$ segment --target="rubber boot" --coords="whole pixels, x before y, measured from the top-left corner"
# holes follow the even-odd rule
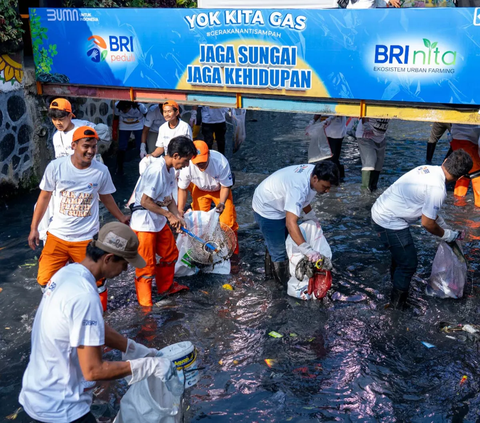
[[[280,262],[273,262],[273,271],[275,280],[285,286],[287,286],[288,281],[290,277],[289,268],[289,262],[287,259],[286,261]]]
[[[143,278],[135,278],[135,283],[138,303],[142,306],[149,307],[153,306],[152,299],[152,294],[151,290],[152,284],[152,280]]]
[[[273,263],[271,259],[271,257],[268,251],[268,249],[266,249],[265,252],[265,280],[269,280],[274,279]]]
[[[408,296],[408,291],[403,291],[396,288],[393,288],[391,294],[390,304],[390,308],[396,309],[397,310],[401,310],[405,309]]]
[[[341,164],[337,167],[339,168],[339,173],[340,179],[344,179],[345,177],[345,168],[343,164]]]
[[[366,171],[362,170],[362,182],[361,187],[367,189],[369,188],[372,171]]]
[[[373,171],[372,170],[368,188],[370,192],[374,192],[377,188],[380,175],[380,171]]]
[[[122,150],[118,150],[117,153],[117,162],[116,175],[122,176],[124,173],[124,166],[125,154],[126,152]]]
[[[426,162],[427,165],[431,165],[432,163],[433,157],[436,147],[436,143],[427,143]]]

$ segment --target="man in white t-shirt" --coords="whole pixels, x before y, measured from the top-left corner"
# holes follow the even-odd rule
[[[225,154],[225,145],[226,123],[225,115],[229,112],[232,113],[230,108],[203,106],[201,108],[201,124],[203,137],[210,150],[212,149],[214,140],[216,140],[218,150],[221,154]],[[196,106],[192,112],[192,120],[196,115]]]
[[[72,107],[70,102],[63,98],[57,98],[51,102],[47,116],[48,115],[57,130],[54,134],[52,139],[56,158],[72,155],[73,154],[72,143],[72,138],[75,131],[78,127],[85,126],[94,127],[95,125],[89,121],[74,119],[76,117],[72,112]]]
[[[119,379],[131,375],[130,385],[150,376],[155,376],[165,381],[168,388],[175,384],[175,372],[169,359],[156,357],[158,350],[144,346],[124,337],[106,324],[103,319],[102,307],[96,289],[96,280],[115,277],[127,269],[128,263],[137,268],[145,267],[145,262],[138,252],[138,239],[128,226],[116,222],[103,225],[97,240],[90,241],[86,249],[86,256],[81,263],[74,263],[59,270],[50,280],[34,319],[31,337],[32,346],[29,362],[24,375],[19,400],[25,411],[35,422],[60,423],[97,423],[90,411],[95,381]],[[103,345],[122,351],[122,362],[102,361]]]
[[[417,268],[417,258],[416,249],[409,229],[409,225],[421,219],[422,226],[429,232],[447,242],[451,242],[459,238],[461,232],[446,228],[444,220],[438,213],[446,197],[446,183],[455,181],[463,175],[469,172],[473,163],[469,155],[463,150],[457,150],[448,157],[441,166],[420,166],[405,174],[386,190],[374,203],[371,213],[375,228],[382,242],[390,251],[392,256],[391,275],[393,286],[390,303],[393,308],[400,309],[404,307],[407,299],[410,282]]]
[[[153,157],[158,157],[164,154],[169,156],[168,147],[171,139],[180,136],[185,136],[192,140],[192,131],[190,126],[180,118],[180,109],[178,105],[175,101],[169,100],[163,104],[163,115],[166,121],[159,129],[155,152],[151,153]]]
[[[231,189],[233,185],[233,178],[229,163],[225,156],[216,151],[210,150],[205,142],[199,140],[194,142],[197,152],[196,157],[191,160],[189,166],[184,168],[179,173],[178,186],[178,208],[179,212],[183,217],[183,213],[187,199],[187,190],[191,191],[192,199],[192,209],[208,212],[211,208],[212,202],[216,205],[216,212],[220,213],[220,222],[230,227],[235,234],[237,239],[237,244],[233,254],[238,254],[239,250],[238,243],[238,224],[236,220],[236,212],[233,200]]]
[[[169,144],[169,154],[154,161],[146,169],[140,177],[135,188],[135,201],[131,208],[132,212],[131,227],[137,235],[139,240],[139,252],[147,263],[146,267],[136,270],[135,282],[138,301],[140,305],[148,307],[152,306],[152,279],[156,280],[158,294],[172,294],[188,288],[173,281],[175,264],[178,258],[178,252],[172,232],[167,224],[167,220],[179,233],[181,228],[185,223],[180,215],[173,195],[176,188],[176,178],[175,171],[188,166],[189,160],[196,155],[196,149],[193,143],[188,137],[180,136],[172,139]],[[157,263],[157,256],[161,257]]]
[[[72,140],[73,155],[59,158],[50,162],[46,169],[40,185],[40,192],[32,220],[30,233],[28,239],[30,246],[34,251],[39,244],[39,237],[38,226],[44,214],[53,195],[55,194],[53,218],[49,226],[46,242],[40,257],[37,280],[41,287],[45,287],[53,275],[70,260],[77,262],[82,261],[85,256],[85,248],[99,229],[99,199],[113,216],[123,223],[128,224],[129,216],[125,216],[119,209],[111,194],[115,191],[108,168],[94,159],[96,152],[98,136],[93,128],[85,126],[75,130]],[[102,296],[102,301],[106,307],[106,291]]]
[[[470,172],[473,173],[480,170],[479,142],[480,132],[480,126],[476,125],[460,124],[453,124],[451,129],[452,135],[451,148],[454,152],[459,149],[463,149],[469,154],[473,161],[473,165]],[[474,195],[474,203],[476,207],[480,207],[480,178],[471,179],[467,177],[462,177],[457,182],[455,186],[454,195],[460,197],[465,197],[466,195],[471,181]]]
[[[113,124],[114,139],[116,139],[116,129],[118,126],[118,139],[117,162],[117,169],[116,173],[119,175],[123,175],[123,169],[125,158],[125,156],[131,134],[133,133],[135,139],[137,151],[139,152],[142,144],[142,134],[144,126],[145,116],[147,113],[147,108],[141,103],[130,101],[118,101],[115,106],[115,116]]]
[[[363,118],[359,120],[356,132],[356,137],[358,142],[362,166],[362,188],[365,188],[372,192],[377,189],[379,177],[384,163],[386,147],[386,141],[385,137],[389,122],[387,119]]]
[[[300,251],[311,261],[316,262],[324,258],[321,254],[313,250],[304,238],[297,222],[304,212],[307,220],[317,220],[311,206],[311,202],[317,193],[322,194],[328,192],[332,184],[338,186],[338,167],[330,161],[323,161],[313,165],[309,164],[290,166],[277,171],[264,180],[255,190],[252,203],[255,219],[264,237],[266,246],[265,267],[265,274],[267,278],[275,277],[277,281],[286,284],[290,276],[288,267],[289,263],[286,252],[285,241],[288,234],[298,246]],[[327,269],[331,267],[331,263],[325,263]]]
[[[159,103],[154,105],[150,107],[145,117],[144,125],[142,133],[142,137],[140,151],[140,158],[144,158],[147,154],[147,150],[151,154],[156,148],[156,144],[158,136],[159,128],[166,122],[163,113],[163,104]]]

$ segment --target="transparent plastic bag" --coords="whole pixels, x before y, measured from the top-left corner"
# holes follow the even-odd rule
[[[246,110],[242,109],[232,109],[232,114],[234,129],[233,134],[234,132],[234,146],[233,151],[234,153],[238,151],[241,145],[246,139],[245,120]]]
[[[444,241],[441,241],[438,248],[433,262],[431,275],[428,282],[429,289],[428,293],[441,298],[452,298],[457,299],[462,297],[467,275],[467,266],[465,262],[457,257],[452,248],[447,245]],[[460,244],[457,240],[457,244],[460,248]]]
[[[325,133],[325,122],[318,121],[310,125],[306,129],[306,134],[310,139],[309,147],[308,152],[308,163],[313,163],[330,158],[332,154],[329,143],[327,137]]]

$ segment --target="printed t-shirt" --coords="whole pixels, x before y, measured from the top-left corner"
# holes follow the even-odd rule
[[[300,217],[303,209],[311,203],[317,192],[310,187],[310,180],[311,174],[315,166],[308,164],[302,165],[290,166],[277,171],[264,180],[255,190],[252,203],[253,210],[261,216],[268,219],[277,220],[282,219],[286,217],[286,212],[290,212]]]
[[[55,158],[57,158],[71,155],[73,154],[73,150],[71,146],[72,142],[73,135],[76,129],[82,126],[88,126],[94,128],[95,124],[86,120],[72,119],[73,129],[67,132],[63,131],[56,131],[53,136],[52,140],[54,148],[55,154]]]
[[[211,192],[220,190],[221,186],[228,187],[232,187],[232,176],[229,163],[224,155],[214,150],[210,150],[209,163],[205,171],[201,171],[197,166],[190,161],[189,166],[180,170],[179,174],[178,187],[182,189],[187,189],[191,182],[202,190]]]
[[[404,175],[393,184],[377,199],[372,208],[371,213],[374,222],[386,229],[399,230],[407,228],[412,223],[418,221],[423,214],[428,218],[435,220],[440,209],[446,197],[445,176],[441,166],[420,166],[410,171]]]
[[[378,119],[368,118],[364,124],[360,118],[356,130],[356,137],[359,138],[370,139],[377,143],[381,143],[384,139],[386,135],[387,127],[388,129],[389,119]]]
[[[475,125],[461,124],[452,124],[451,133],[453,139],[458,140],[464,140],[469,141],[476,145],[478,144],[480,133],[480,126]]]
[[[140,177],[135,188],[135,206],[141,205],[141,200],[144,193],[151,198],[159,205],[166,208],[170,202],[173,201],[173,191],[176,186],[175,171],[173,167],[168,169],[164,158],[162,157],[151,163]],[[137,210],[132,214],[130,226],[134,231],[149,232],[158,232],[162,230],[167,221],[165,216],[146,210]]]
[[[90,240],[99,230],[99,195],[112,194],[115,190],[108,168],[94,159],[88,169],[78,169],[73,165],[70,155],[51,161],[46,169],[40,185],[41,190],[53,192],[54,202],[53,218],[47,231],[61,239],[72,242]]]
[[[334,116],[327,118],[325,125],[325,132],[327,137],[334,138],[344,138],[346,135],[346,117],[342,116]]]
[[[115,106],[115,112],[119,117],[119,130],[131,131],[142,130],[143,128],[145,119],[144,115],[148,112],[147,108],[141,103],[137,103],[138,108],[131,107],[131,109],[126,113],[117,109],[118,101]]]
[[[165,120],[161,109],[158,104],[151,107],[146,115],[144,125],[145,126],[150,128],[150,132],[158,133],[159,127],[165,123]]]
[[[225,114],[228,112],[229,108],[213,108],[208,106],[204,106],[201,108],[202,118],[202,123],[208,123],[212,124],[225,122]]]
[[[85,381],[78,359],[77,347],[82,346],[98,347],[105,344],[105,327],[103,317],[103,311],[97,289],[95,277],[87,268],[77,262],[60,269],[51,279],[43,296],[35,317],[32,329],[30,359],[24,375],[19,400],[28,415],[36,420],[54,423],[69,423],[89,413],[92,400],[92,383]]]
[[[166,154],[168,154],[168,145],[172,139],[178,136],[186,136],[192,140],[192,133],[190,125],[180,119],[177,125],[174,129],[169,127],[169,123],[167,122],[160,126],[158,133],[158,139],[157,137],[156,147],[160,147],[164,148]]]

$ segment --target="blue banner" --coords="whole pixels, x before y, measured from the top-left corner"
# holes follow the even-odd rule
[[[245,93],[320,98],[463,104],[480,104],[480,85],[477,78],[480,65],[480,11],[474,8],[380,9],[358,10],[290,10],[118,9],[58,9],[38,8],[29,10],[37,80],[44,82],[170,90]]]

